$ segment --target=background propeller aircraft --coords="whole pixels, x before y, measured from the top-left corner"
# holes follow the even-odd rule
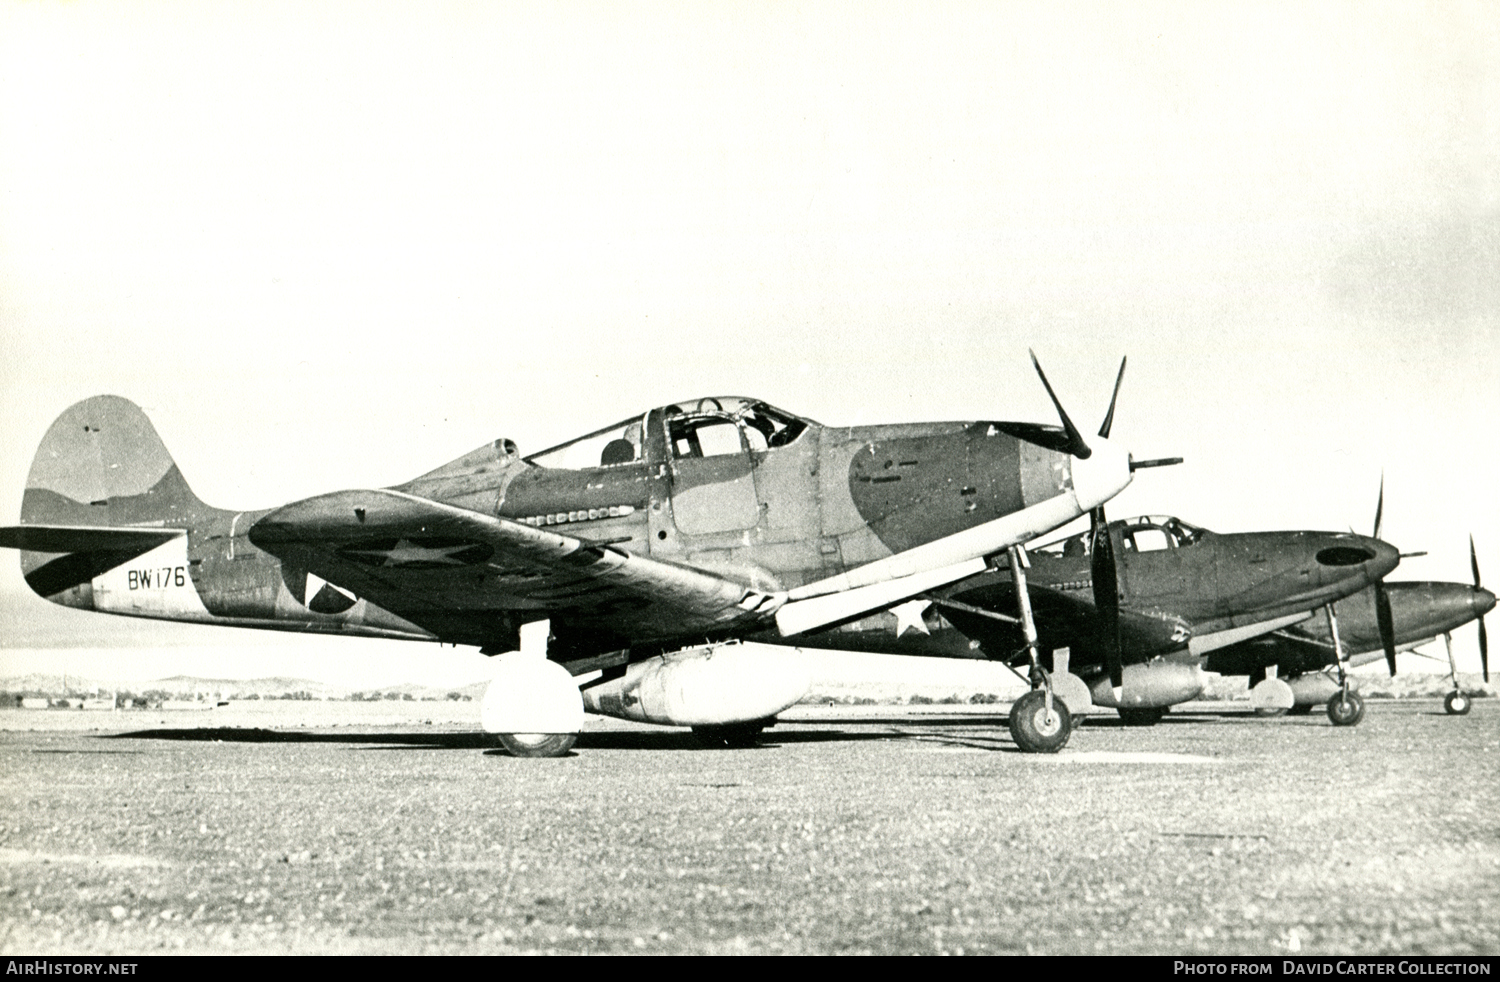
[[[709,398],[662,406],[524,458],[509,440],[498,440],[396,488],[342,490],[259,512],[214,509],[195,497],[140,408],[117,396],[92,397],[65,410],[45,435],[29,473],[19,525],[0,530],[0,545],[22,549],[22,570],[34,592],[60,605],[117,614],[218,624],[474,645],[500,657],[481,714],[483,725],[517,755],[566,753],[581,725],[583,709],[656,723],[693,726],[718,739],[744,738],[804,695],[809,681],[797,658],[729,644],[749,636],[794,646],[809,634],[981,573],[989,557],[1094,510],[1128,484],[1137,464],[1106,439],[1114,400],[1100,437],[1083,439],[1048,386],[1062,426],[987,421],[831,428],[749,398]],[[1071,725],[1041,677],[1027,704],[1054,733]]]
[[[1239,650],[1247,639],[1316,619],[1314,610],[1370,588],[1399,564],[1397,549],[1377,539],[1354,534],[1306,531],[1218,534],[1171,517],[1148,516],[1102,525],[1030,551],[1024,576],[1045,665],[1056,673],[1071,672],[1083,678],[1093,703],[1115,707],[1126,722],[1146,725],[1159,720],[1167,707],[1199,696],[1204,686],[1203,661],[1223,649]],[[844,626],[829,646],[893,653],[972,656],[976,648],[992,658],[1019,662],[1024,639],[1016,580],[1011,570],[997,570],[929,594],[922,612],[913,605],[898,611],[894,633],[888,615]],[[1112,649],[1123,664],[1123,683],[1117,695],[1108,673]],[[1051,654],[1067,648],[1067,664]]]
[[[1483,678],[1489,682],[1487,640],[1483,616],[1495,606],[1496,597],[1481,586],[1477,555],[1470,539],[1473,585],[1447,582],[1390,582],[1366,589],[1335,604],[1339,638],[1353,667],[1386,658],[1393,676],[1395,652],[1412,650],[1441,636],[1446,640],[1452,690],[1444,700],[1449,714],[1466,715],[1472,703],[1459,686],[1452,650],[1451,631],[1476,620]],[[1203,667],[1227,675],[1248,675],[1257,687],[1281,685],[1286,690],[1272,708],[1300,713],[1329,698],[1338,685],[1330,670],[1338,664],[1329,620],[1314,618],[1211,653]],[[1390,646],[1383,635],[1382,619],[1388,619]]]

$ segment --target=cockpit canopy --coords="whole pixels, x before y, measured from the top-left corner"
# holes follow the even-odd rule
[[[1172,516],[1143,516],[1110,523],[1111,533],[1118,534],[1121,547],[1127,552],[1141,553],[1190,546],[1201,540],[1208,530],[1192,525]],[[1084,531],[1031,550],[1063,557],[1085,557],[1091,555],[1092,537],[1091,531]]]
[[[548,468],[584,469],[630,464],[645,460],[645,432],[654,415],[659,415],[665,427],[669,451],[674,459],[716,456],[773,449],[791,444],[815,421],[795,416],[757,399],[727,396],[703,398],[675,403],[620,422],[526,457],[526,462]]]

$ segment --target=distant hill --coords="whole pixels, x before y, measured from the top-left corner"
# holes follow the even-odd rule
[[[1419,674],[1405,673],[1392,677],[1382,674],[1372,674],[1361,672],[1352,676],[1358,691],[1370,698],[1402,698],[1443,697],[1453,689],[1448,674]],[[1204,693],[1206,699],[1227,700],[1248,699],[1248,680],[1243,676],[1231,677],[1209,675],[1210,682]],[[1497,688],[1494,683],[1485,684],[1480,674],[1461,673],[1457,676],[1462,689],[1475,697],[1497,697]]]
[[[267,699],[442,701],[454,693],[473,701],[481,700],[488,682],[479,681],[456,687],[435,687],[412,683],[361,689],[281,676],[249,680],[200,678],[181,675],[145,682],[118,683],[68,676],[65,683],[61,674],[34,674],[0,679],[0,693],[16,696],[78,696],[116,692],[143,696],[149,693],[176,700],[207,698],[234,700]],[[840,677],[835,672],[817,677],[805,701],[868,702],[887,704],[996,702],[1013,700],[1022,690],[1020,684],[1004,678],[991,680],[969,679],[940,681],[920,678]],[[1371,698],[1443,697],[1452,687],[1446,674],[1404,674],[1394,677],[1362,673],[1354,676],[1360,692]],[[1248,699],[1247,679],[1209,675],[1209,683],[1202,698],[1216,700]],[[1460,673],[1459,680],[1464,690],[1477,697],[1497,697],[1497,685],[1484,683],[1479,675]]]
[[[151,681],[120,683],[70,676],[34,673],[22,676],[0,679],[0,693],[54,697],[116,692],[137,694],[158,693],[169,699],[190,700],[201,696],[232,700],[297,698],[319,700],[342,700],[362,697],[369,699],[394,698],[422,701],[447,699],[452,691],[476,700],[481,698],[486,682],[477,682],[459,687],[434,687],[408,683],[372,689],[360,689],[289,677],[274,677],[248,680],[200,678],[180,675]]]

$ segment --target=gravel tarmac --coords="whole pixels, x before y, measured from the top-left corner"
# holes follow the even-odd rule
[[[202,712],[0,711],[0,947],[6,954],[303,953],[771,953],[1500,954],[1500,703],[1479,699],[1468,717],[1447,717],[1437,699],[1373,700],[1362,725],[1336,730],[1323,715],[1259,719],[1240,704],[1188,704],[1152,728],[1124,728],[1110,712],[1094,715],[1055,757],[1017,753],[1000,706],[794,707],[757,748],[705,750],[685,731],[592,718],[570,758],[514,760],[474,730],[472,704],[245,703]]]

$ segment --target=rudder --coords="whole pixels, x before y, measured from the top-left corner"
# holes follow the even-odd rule
[[[208,509],[192,492],[147,417],[136,404],[117,396],[95,396],[75,404],[63,412],[46,432],[33,460],[23,498],[21,524],[122,527],[147,525],[186,526]]]
[[[89,586],[91,579],[152,549],[165,540],[151,532],[188,528],[214,511],[194,496],[146,415],[133,402],[116,396],[96,396],[74,404],[60,415],[45,434],[33,460],[22,502],[20,527],[1,530],[0,544],[20,548],[22,572],[35,593],[61,604],[89,609],[95,605]]]

